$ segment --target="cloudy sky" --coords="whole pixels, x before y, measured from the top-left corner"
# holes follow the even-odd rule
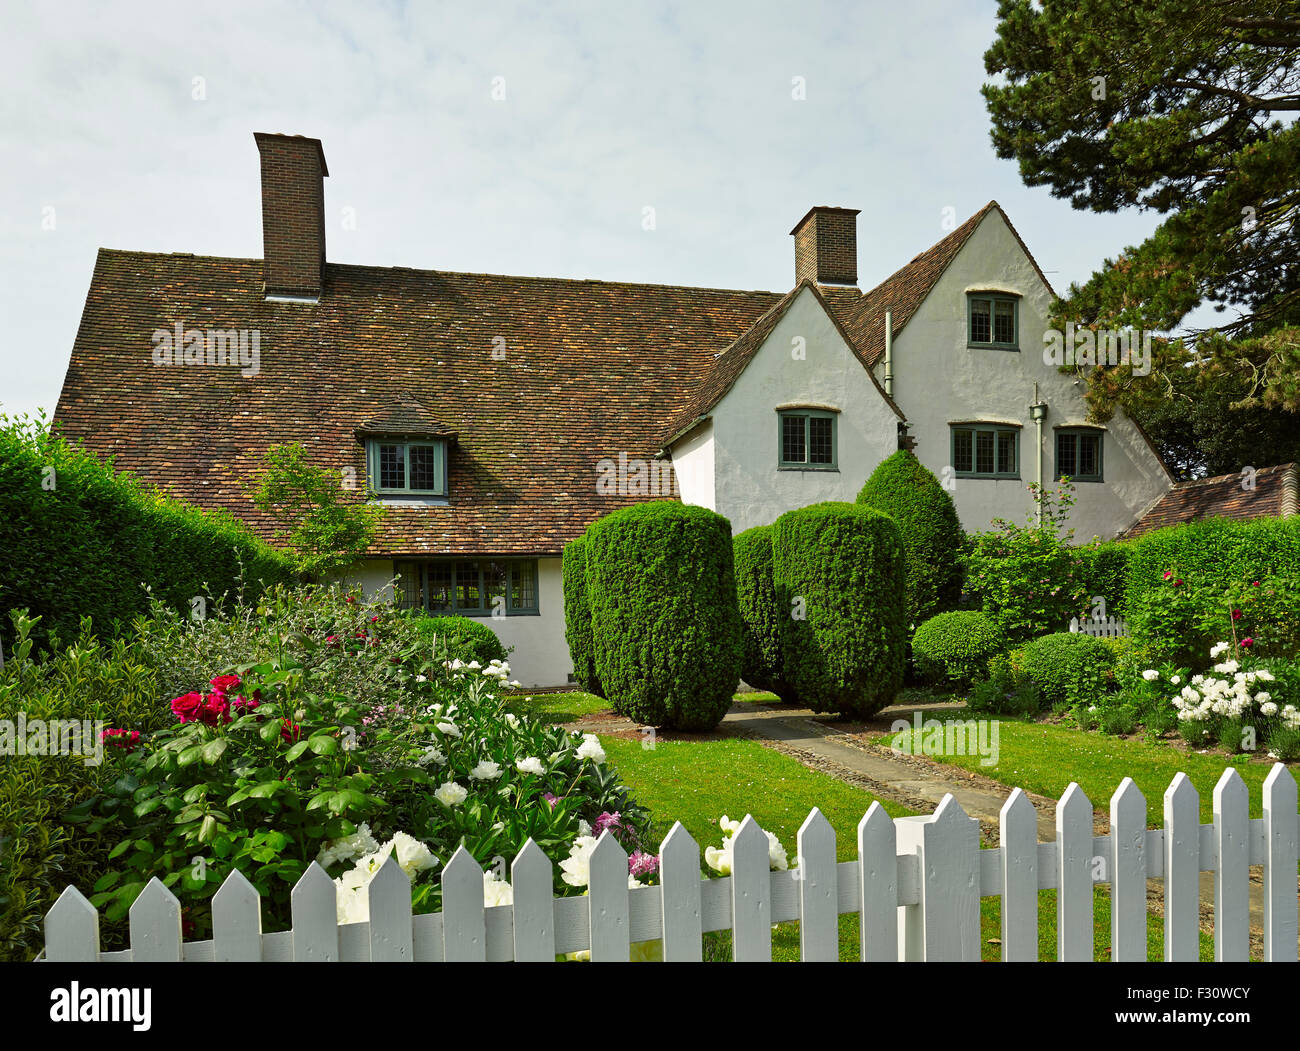
[[[2,3],[7,49],[0,71],[0,412],[55,408],[98,247],[258,258],[262,250],[256,130],[322,138],[326,160],[327,255],[334,262],[784,291],[793,284],[792,225],[815,203],[859,208],[859,284],[868,288],[945,234],[945,214],[963,220],[992,198],[1001,202],[1058,291],[1144,236],[1157,222],[1153,215],[1095,216],[1020,184],[1015,164],[994,157],[982,98],[983,54],[994,35],[996,0],[935,0],[790,4],[787,0],[513,4],[496,2],[176,4]]]

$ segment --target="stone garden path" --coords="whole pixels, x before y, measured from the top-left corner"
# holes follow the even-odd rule
[[[901,755],[869,742],[899,719],[911,723],[914,713],[943,720],[944,713],[964,711],[964,705],[948,703],[901,705],[884,709],[868,722],[846,722],[835,717],[785,705],[748,702],[734,704],[711,737],[744,736],[795,758],[804,765],[862,788],[875,796],[926,814],[932,812],[950,792],[968,815],[978,820],[985,843],[997,844],[999,836],[999,812],[1013,789],[989,778],[921,756]],[[639,725],[612,712],[599,712],[564,726],[568,729],[641,739]],[[1251,874],[1251,956],[1262,956],[1262,884],[1255,870]],[[1055,800],[1027,792],[1037,813],[1040,842],[1055,840]],[[1208,932],[1213,928],[1214,875],[1202,872],[1200,887],[1202,928]],[[1163,883],[1154,879],[1148,883],[1148,908],[1159,916],[1163,909]],[[1106,835],[1110,824],[1107,810],[1094,810],[1094,835]]]

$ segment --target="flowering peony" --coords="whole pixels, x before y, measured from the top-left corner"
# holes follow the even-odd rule
[[[501,775],[502,769],[499,764],[493,761],[483,760],[478,763],[469,773],[469,777],[474,780],[491,780],[497,778]]]
[[[596,845],[596,838],[588,834],[576,838],[570,849],[569,856],[560,863],[563,881],[571,886],[580,887],[588,887],[590,880],[590,856]]]
[[[1142,672],[1142,677],[1148,682],[1156,680],[1159,676],[1159,672],[1153,669],[1149,669]]]
[[[316,858],[317,863],[326,868],[339,861],[349,861],[378,850],[379,846],[372,835],[368,824],[363,822],[352,835],[328,841],[323,845]]]
[[[484,871],[484,907],[493,907],[513,904],[513,887],[508,881],[497,879],[492,871]]]
[[[449,781],[440,786],[434,793],[434,797],[440,802],[449,807],[457,805],[464,802],[468,795],[467,789],[455,782]]]
[[[530,756],[516,762],[516,769],[521,773],[539,776],[545,773],[545,767],[537,757]]]
[[[579,759],[589,759],[597,763],[604,763],[606,759],[606,754],[599,742],[598,737],[594,734],[588,733],[583,735],[583,742],[575,751]]]

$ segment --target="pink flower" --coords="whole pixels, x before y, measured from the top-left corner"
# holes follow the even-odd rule
[[[1233,621],[1239,620],[1242,614],[1240,610],[1233,610],[1231,616]]]
[[[105,743],[115,747],[121,748],[128,752],[132,752],[138,746],[140,738],[139,731],[109,728],[102,731],[101,740]]]
[[[616,829],[622,827],[619,812],[602,812],[597,818],[593,827],[594,834],[597,836],[607,829]]]
[[[1173,576],[1172,571],[1165,571],[1163,575],[1163,579],[1168,580]]]
[[[629,874],[634,877],[638,877],[655,874],[658,870],[659,860],[657,856],[644,853],[638,848],[629,858]]]
[[[336,647],[339,645],[336,635],[330,635],[326,637],[326,641],[327,645]]]
[[[242,714],[246,714],[260,706],[260,690],[255,690],[252,699],[242,696],[237,696],[232,703],[232,708]]]
[[[1241,640],[1240,646],[1244,648],[1249,648],[1253,645],[1254,641],[1253,637],[1247,637]]]
[[[379,615],[375,615],[370,618],[370,623],[376,623],[379,619]]]
[[[550,792],[543,793],[543,798],[549,806],[553,808],[560,798]]]
[[[173,699],[170,703],[171,709],[181,723],[186,723],[192,721],[197,721],[199,712],[203,703],[203,696],[195,691]]]

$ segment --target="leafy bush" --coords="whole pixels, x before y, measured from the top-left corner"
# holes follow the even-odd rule
[[[563,595],[565,622],[565,634],[573,665],[575,682],[587,692],[603,698],[605,694],[596,673],[590,608],[587,596],[586,573],[586,535],[575,538],[564,546],[562,561]]]
[[[791,611],[779,619],[786,674],[801,701],[817,711],[834,711],[865,718],[891,703],[902,686],[907,638],[905,614],[906,556],[899,528],[890,516],[861,504],[826,502],[786,512],[773,524],[773,577],[778,609]]]
[[[975,611],[951,611],[931,618],[918,627],[912,639],[912,655],[918,671],[925,680],[936,683],[946,681],[960,687],[967,687],[976,681],[987,677],[990,659],[1003,651],[1004,642],[997,629],[985,614]]]
[[[493,662],[504,662],[507,657],[507,651],[498,637],[485,622],[468,617],[451,615],[418,616],[415,621],[417,631],[422,635],[435,637],[446,645],[448,656],[467,662],[476,661],[485,667]]]
[[[756,689],[770,691],[783,701],[796,701],[793,687],[785,680],[780,625],[786,610],[778,606],[773,579],[772,526],[758,526],[738,534],[733,540],[736,585],[743,635],[743,654],[741,678]]]
[[[901,532],[906,551],[907,595],[907,617],[910,624],[917,625],[937,614],[957,608],[961,600],[963,534],[953,500],[934,475],[910,451],[900,450],[880,463],[864,485],[856,501],[886,513],[894,519]]]
[[[1042,707],[1042,693],[1035,684],[1019,675],[1015,666],[1006,654],[993,656],[989,663],[987,678],[974,684],[966,705],[970,711],[1026,717],[1035,715]]]
[[[1061,632],[1048,635],[1027,644],[1021,651],[1021,665],[1024,676],[1041,690],[1046,703],[1053,707],[1094,704],[1103,698],[1112,677],[1110,673],[1113,657],[1110,649],[1100,640],[1082,633]]]
[[[144,489],[133,477],[45,432],[43,420],[0,418],[0,551],[0,644],[13,645],[5,612],[22,607],[37,619],[33,639],[41,647],[51,638],[76,638],[83,617],[89,616],[95,631],[106,636],[149,608],[150,594],[173,608],[206,616],[224,595],[259,591],[262,583],[290,582],[294,576],[290,563],[227,513],[202,510]]]
[[[737,601],[732,542],[728,520],[705,508],[658,500],[622,509],[595,521],[587,531],[587,584],[597,676],[614,709],[642,723],[687,730],[706,730],[716,726],[730,706],[741,673],[742,630]]]
[[[156,875],[180,897],[195,937],[210,929],[210,897],[236,866],[262,894],[266,930],[287,928],[291,887],[314,859],[339,880],[341,922],[355,922],[366,875],[353,864],[392,849],[412,877],[416,911],[436,910],[440,892],[433,873],[462,844],[485,867],[498,855],[512,857],[530,836],[558,864],[569,858],[576,842],[596,828],[611,827],[629,849],[640,845],[649,819],[605,763],[598,741],[509,712],[500,691],[509,666],[472,670],[434,645],[411,618],[386,606],[367,606],[333,588],[275,594],[248,616],[256,641],[238,664],[209,668],[224,674],[194,681],[170,703],[166,726],[111,756],[114,776],[107,788],[68,814],[85,832],[117,845],[100,863],[92,901],[103,908],[109,938],[121,937],[121,919],[148,879]],[[213,640],[221,625],[204,625],[193,632],[201,643]],[[242,613],[224,624],[243,634]],[[557,891],[571,886],[557,867]]]
[[[1104,598],[1107,616],[1124,616],[1130,545],[1124,542],[1092,543],[1077,550],[1082,560],[1081,573],[1088,600],[1098,597]]]
[[[974,535],[966,559],[966,591],[971,602],[987,614],[1010,644],[1014,645],[1065,628],[1072,617],[1082,614],[1087,603],[1086,565],[1078,550],[1068,546],[1072,531],[1061,534],[1061,527],[1074,500],[1070,483],[1062,481],[1056,495],[1029,485],[1044,516],[1041,524],[1033,519],[1023,527],[1002,519],[994,519],[994,530]]]

